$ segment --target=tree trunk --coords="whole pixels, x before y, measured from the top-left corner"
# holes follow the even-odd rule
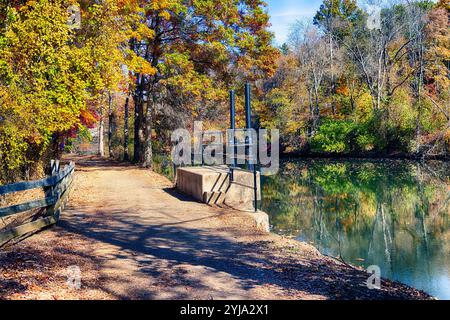
[[[124,109],[125,110],[124,119],[124,161],[128,161],[130,160],[129,151],[129,96],[127,96]]]
[[[142,164],[143,164],[145,157],[145,145],[146,141],[145,134],[145,129],[146,121],[144,109],[144,102],[142,99],[138,109],[139,115],[139,125],[138,129],[139,149],[139,153],[138,162]]]
[[[308,128],[308,138],[312,138],[315,132],[314,123],[314,114],[313,99],[312,95],[313,97],[312,89],[308,89],[308,90],[309,110],[311,119],[313,121],[309,121]]]
[[[103,157],[105,156],[104,149],[104,121],[103,116],[102,114],[99,123],[99,137],[98,148],[98,152],[99,156]]]
[[[152,121],[152,117],[153,103],[154,102],[149,99],[147,103],[147,106],[145,116],[144,134],[143,157],[142,166],[145,168],[152,168],[153,163],[152,140],[152,128],[153,130]]]
[[[417,108],[418,108],[417,112],[416,123],[416,151],[420,153],[421,143],[422,128],[421,126],[422,106],[421,95],[422,95],[421,91],[423,83],[424,73],[424,60],[423,62],[424,54],[424,48],[423,43],[420,38],[419,64],[419,73],[417,76],[416,100]]]
[[[313,129],[315,133],[317,131],[320,117],[319,97],[319,89],[317,85],[316,85],[314,89],[315,101],[314,111],[313,122]]]
[[[329,38],[330,56],[330,63],[331,83],[331,89],[332,103],[331,101],[332,107],[332,114],[336,116],[336,100],[335,102],[336,87],[334,71],[334,57],[333,40],[333,36],[331,31],[330,34]]]
[[[140,160],[141,139],[140,134],[140,130],[142,123],[142,116],[141,118],[142,112],[141,113],[142,106],[141,81],[141,76],[138,76],[136,88],[136,91],[134,95],[134,106],[135,104],[134,111],[134,153],[133,158],[134,162],[139,162]]]
[[[113,122],[112,103],[112,97],[110,93],[109,95],[109,101],[108,120],[108,155],[111,159],[112,155],[112,145],[113,127]]]
[[[139,113],[139,106],[140,102],[136,99],[135,101],[134,120],[134,149],[133,158],[134,162],[139,162],[140,154],[140,141],[139,130],[141,123]]]

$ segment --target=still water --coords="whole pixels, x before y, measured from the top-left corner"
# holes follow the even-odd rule
[[[288,160],[282,163],[279,175],[263,178],[263,194],[262,209],[270,214],[274,232],[281,234],[291,236],[314,245],[325,254],[340,258],[347,262],[365,267],[376,265],[381,268],[382,276],[402,282],[427,292],[441,299],[450,299],[450,162],[434,162],[420,163],[405,161],[380,161]]]

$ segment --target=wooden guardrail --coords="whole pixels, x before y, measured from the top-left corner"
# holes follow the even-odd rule
[[[11,217],[20,213],[32,210],[39,209],[45,210],[45,214],[39,219],[11,228],[4,230],[0,230],[0,247],[12,240],[40,230],[46,227],[57,223],[61,213],[65,206],[72,186],[75,168],[75,164],[72,162],[61,169],[59,161],[51,161],[51,176],[41,180],[27,182],[23,182],[7,185],[0,186],[0,196],[1,196],[34,189],[43,188],[45,194],[45,198],[15,205],[7,207],[0,208],[0,218],[4,218]]]

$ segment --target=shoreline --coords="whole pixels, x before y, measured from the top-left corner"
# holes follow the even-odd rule
[[[343,272],[347,272],[350,273],[355,272],[368,278],[370,276],[364,268],[346,262],[332,256],[327,255],[319,251],[314,245],[286,236],[278,234],[272,231],[267,232],[259,231],[266,234],[268,241],[273,241],[274,245],[274,249],[282,251],[290,250],[311,252],[318,257],[323,260],[328,264],[332,265],[335,264],[341,268]],[[391,289],[403,291],[401,294],[411,295],[416,295],[418,300],[438,300],[437,298],[423,291],[398,281],[385,278],[382,278],[381,290],[374,289],[369,290],[376,294],[382,292],[388,293]],[[257,223],[253,227],[260,230],[260,229]],[[387,286],[388,290],[385,291]],[[244,227],[244,224],[240,225]],[[246,227],[250,229],[250,226]],[[385,289],[382,289],[384,285]],[[382,301],[385,298],[381,298]],[[250,215],[252,214],[245,212]]]
[[[290,153],[284,153],[280,154],[280,160],[290,159],[309,160],[307,159],[318,160],[322,159],[325,160],[358,160],[377,161],[390,160],[395,161],[406,160],[416,162],[426,162],[431,161],[450,162],[450,156],[439,156],[423,158],[423,157],[411,155],[372,155],[368,154],[364,155],[355,155],[321,154],[309,153],[294,152]]]

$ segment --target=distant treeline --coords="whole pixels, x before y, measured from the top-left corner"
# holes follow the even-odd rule
[[[285,152],[291,153],[336,156],[354,155],[363,156],[415,156],[444,157],[450,153],[450,1],[442,0],[437,3],[430,1],[399,1],[394,5],[381,7],[378,16],[376,11],[370,15],[357,5],[357,1],[325,0],[311,22],[300,22],[293,27],[288,43],[281,47],[283,53],[278,62],[278,70],[275,76],[264,84],[264,102],[259,108],[261,126],[280,128]]]

